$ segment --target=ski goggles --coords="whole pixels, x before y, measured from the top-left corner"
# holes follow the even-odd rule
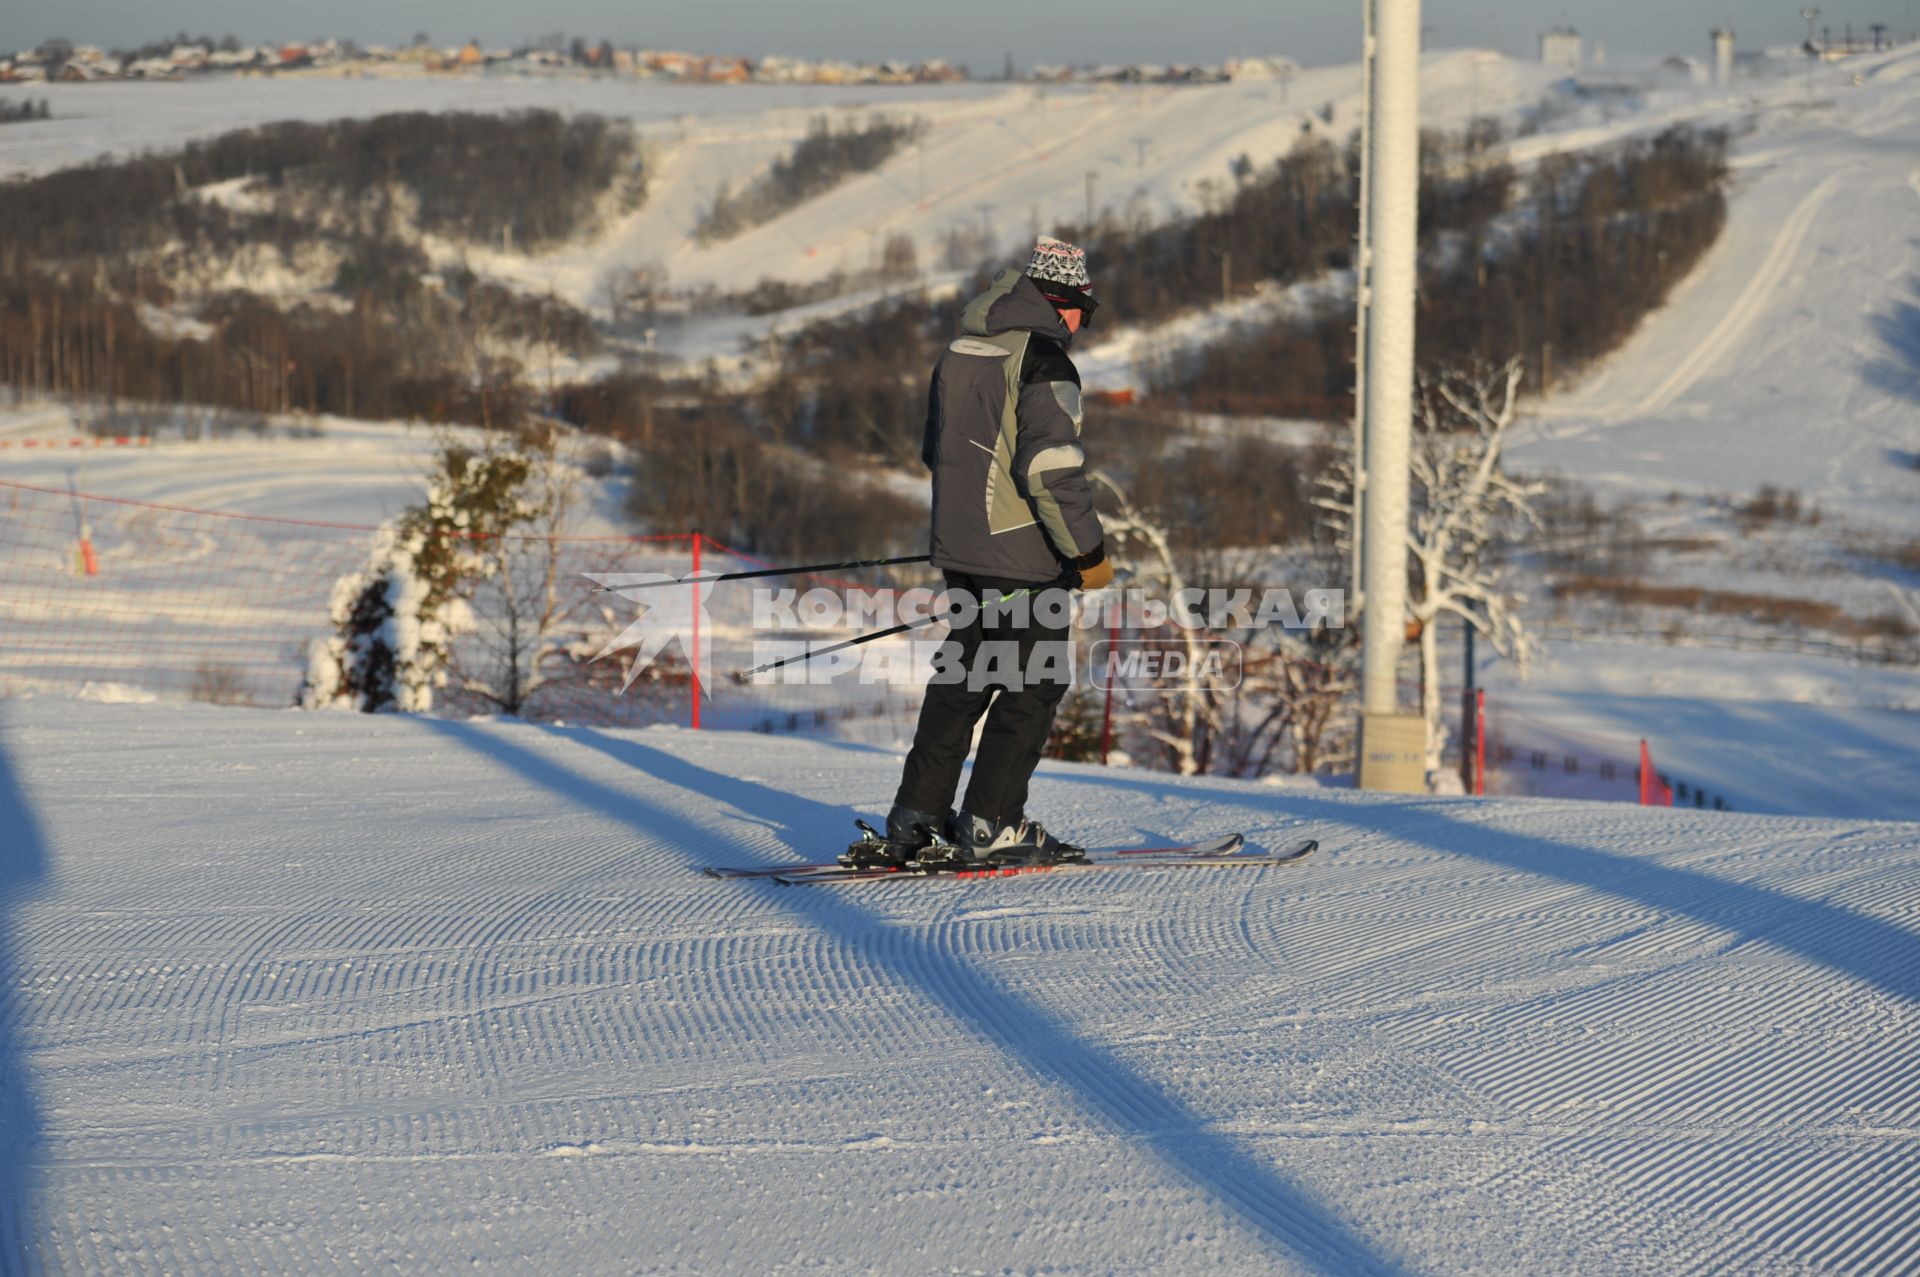
[[[1099,303],[1090,292],[1049,281],[1042,291],[1042,295],[1059,309],[1079,309],[1082,313],[1081,329],[1091,328]]]

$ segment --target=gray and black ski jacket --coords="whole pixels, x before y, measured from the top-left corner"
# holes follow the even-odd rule
[[[961,335],[947,347],[933,371],[922,452],[933,478],[932,563],[941,569],[1035,583],[1059,579],[1067,568],[1091,568],[1103,555],[1103,538],[1079,440],[1083,417],[1078,373],[1067,354],[1074,335],[1028,277],[1011,268],[998,273],[989,289],[965,307]]]

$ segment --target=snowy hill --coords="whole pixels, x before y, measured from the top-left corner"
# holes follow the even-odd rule
[[[445,251],[487,274],[588,307],[604,308],[603,279],[610,268],[664,267],[671,288],[743,290],[766,278],[805,283],[877,266],[879,247],[890,233],[910,236],[922,267],[937,272],[950,231],[982,234],[1005,250],[1085,214],[1091,172],[1094,208],[1111,214],[1191,212],[1207,198],[1206,184],[1230,187],[1229,164],[1244,153],[1260,165],[1291,149],[1305,125],[1342,140],[1358,125],[1361,79],[1358,64],[1305,69],[1286,87],[1275,82],[1169,87],[1050,88],[999,84],[840,89],[794,86],[729,89],[567,79],[301,80],[45,86],[55,119],[10,126],[0,141],[0,176],[41,172],[105,155],[174,147],[236,128],[284,119],[326,119],[410,110],[504,111],[534,106],[632,120],[649,150],[649,196],[644,206],[588,240],[536,257],[470,247]],[[700,216],[724,186],[744,183],[788,152],[823,112],[847,122],[876,112],[922,119],[929,135],[881,167],[732,240],[704,247],[692,237]],[[1431,124],[1456,129],[1476,113],[1505,114],[1536,103],[1554,77],[1543,68],[1480,51],[1452,51],[1428,56],[1423,88]]]
[[[1754,130],[1735,150],[1737,177],[1723,240],[1673,297],[1597,374],[1545,405],[1535,441],[1518,454],[1523,463],[1559,469],[1619,494],[1753,490],[1766,483],[1798,491],[1828,512],[1913,530],[1912,510],[1920,488],[1920,309],[1920,242],[1911,233],[1920,205],[1920,80],[1920,47],[1882,56],[1850,60],[1843,76],[1823,76],[1815,108],[1803,108],[1798,84],[1784,83],[1755,101]]]
[[[1905,1273],[1920,1265],[1920,1091],[1912,1067],[1920,976],[1920,826],[1533,802],[1420,800],[1048,765],[1035,786],[1035,811],[1097,844],[1245,829],[1266,845],[1311,832],[1326,849],[1300,867],[826,888],[707,881],[694,866],[812,859],[891,791],[897,755],[821,742],[659,730],[628,734],[398,718],[91,705],[43,698],[0,706],[0,823],[9,833],[3,1072],[30,1079],[35,1111],[5,1126],[4,1190],[34,1189],[29,1271],[537,1268],[628,1272]]]

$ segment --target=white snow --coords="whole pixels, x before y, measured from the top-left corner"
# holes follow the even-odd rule
[[[1803,110],[1795,80],[1755,94],[1752,135],[1739,141],[1727,231],[1705,261],[1604,367],[1544,405],[1532,443],[1515,450],[1521,464],[1559,469],[1619,494],[1750,492],[1767,483],[1797,491],[1826,510],[1912,531],[1920,451],[1920,310],[1920,242],[1911,233],[1920,208],[1920,99],[1904,69],[1920,69],[1920,47],[1910,46],[1880,58],[1859,59],[1862,84],[1822,72],[1820,108]]]
[[[1734,813],[1527,800],[1400,799],[1278,780],[1252,784],[1044,763],[1032,811],[1096,846],[1245,830],[1262,846],[1315,835],[1325,849],[1303,866],[835,888],[711,882],[695,866],[816,860],[844,845],[852,812],[879,813],[898,779],[898,749],[848,740],[237,710],[150,700],[150,656],[62,695],[0,701],[0,1248],[25,1238],[33,1271],[539,1270],[681,1272],[1910,1273],[1920,1269],[1920,1087],[1913,1068],[1920,958],[1920,677],[1911,668],[1590,636],[1558,641],[1528,684],[1484,666],[1496,715],[1546,741],[1624,761],[1646,736],[1661,768],[1730,799]],[[679,90],[547,80],[48,87],[60,119],[0,136],[0,169],[16,173],[279,117],[546,104],[638,118],[664,161],[654,200],[635,218],[571,253],[488,265],[587,291],[606,265],[662,255],[676,284],[810,277],[865,262],[875,226],[931,237],[983,213],[1011,244],[1033,220],[1077,215],[1091,166],[1104,204],[1175,208],[1244,148],[1265,159],[1326,99],[1345,133],[1358,80],[1336,67],[1277,85],[1123,92]],[[1823,107],[1796,110],[1797,83],[1660,96],[1628,120],[1578,120],[1530,149],[1589,144],[1670,118],[1753,119],[1723,244],[1618,356],[1545,407],[1521,461],[1636,496],[1792,487],[1828,514],[1910,534],[1920,438],[1913,325],[1920,57],[1903,51],[1822,81]],[[325,420],[322,438],[0,452],[0,479],[203,508],[371,525],[418,498],[432,436],[403,426]],[[708,188],[776,156],[825,104],[928,113],[928,208],[919,208],[917,152],[718,251],[683,241]],[[1460,119],[1538,91],[1532,68],[1480,55],[1433,55],[1429,101]],[[1088,360],[1089,384],[1129,385],[1135,360],[1273,303],[1260,300],[1133,334]],[[205,597],[134,577],[114,546],[100,588],[171,616]],[[0,438],[68,436],[69,411],[32,403],[0,415]],[[715,353],[757,328],[715,320],[687,337]],[[1047,155],[1008,132],[1036,108],[1049,123]]]
[[[0,1057],[31,1083],[33,1120],[4,1127],[3,1189],[31,1162],[33,1271],[571,1270],[640,1272],[1907,1273],[1920,1263],[1920,1085],[1912,1068],[1920,977],[1920,825],[1500,800],[1420,800],[1044,764],[1032,807],[1062,829],[1106,845],[1242,829],[1265,846],[1316,835],[1324,851],[1301,866],[833,888],[707,881],[695,866],[818,858],[892,792],[898,754],[810,741],[658,729],[634,733],[172,706],[106,706],[43,698],[0,705],[0,822],[6,829],[9,1018],[0,1018]]]
[[[1361,81],[1357,63],[1303,70],[1288,86],[1267,82],[1192,86],[1072,87],[990,84],[875,88],[753,87],[735,89],[567,79],[195,80],[172,85],[48,85],[55,119],[10,126],[0,140],[0,176],[43,172],[101,156],[172,147],[233,129],[283,119],[320,120],[407,110],[501,111],[532,106],[633,120],[648,151],[649,195],[644,206],[584,241],[535,257],[474,246],[444,251],[476,269],[605,313],[604,277],[610,269],[664,268],[670,288],[742,290],[766,278],[805,282],[871,269],[890,233],[913,238],[922,270],[939,272],[950,231],[984,232],[1001,250],[1015,251],[1039,233],[1085,217],[1089,171],[1096,211],[1117,216],[1190,212],[1231,187],[1229,164],[1243,154],[1262,165],[1293,147],[1307,124],[1340,142],[1357,126]],[[744,184],[791,148],[823,112],[847,123],[875,113],[918,118],[931,127],[925,139],[879,168],[730,241],[703,247],[692,237],[701,215],[723,186]],[[1507,115],[1533,105],[1556,78],[1543,68],[1478,50],[1429,54],[1422,74],[1427,116],[1436,127],[1459,128],[1475,113]],[[1315,117],[1330,107],[1331,125]]]

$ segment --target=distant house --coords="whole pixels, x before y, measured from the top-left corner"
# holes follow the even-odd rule
[[[203,45],[178,45],[173,47],[167,60],[174,66],[185,69],[197,69],[206,65],[209,55],[209,49]]]
[[[1674,79],[1697,83],[1705,83],[1710,79],[1711,73],[1709,68],[1702,60],[1682,55],[1671,55],[1662,60],[1658,65],[1659,72],[1664,76]]]
[[[755,67],[755,77],[761,81],[779,83],[804,83],[813,81],[817,76],[817,66],[808,60],[781,55],[770,55],[759,60]]]
[[[461,48],[457,56],[457,63],[462,69],[475,68],[484,65],[485,57],[476,42],[470,41]]]
[[[1233,82],[1250,81],[1267,81],[1290,78],[1298,73],[1299,67],[1292,59],[1278,56],[1258,56],[1232,59],[1225,63],[1224,70],[1226,77]]]
[[[738,84],[747,82],[751,77],[751,68],[746,59],[735,57],[720,57],[709,60],[703,70],[702,78],[713,83]]]
[[[1569,71],[1578,71],[1582,65],[1582,45],[1581,38],[1576,30],[1570,27],[1560,27],[1540,35],[1540,59],[1543,64]]]
[[[643,55],[645,65],[651,70],[661,74],[678,78],[699,78],[704,72],[705,59],[695,54],[677,51],[650,51]]]

